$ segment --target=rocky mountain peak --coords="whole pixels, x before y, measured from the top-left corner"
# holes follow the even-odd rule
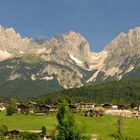
[[[83,36],[79,33],[73,32],[75,31],[71,31],[65,34],[63,34],[63,36],[64,40],[69,42],[73,42],[76,43],[74,42],[78,43],[82,41],[80,40],[84,40]]]
[[[10,35],[10,33],[13,34],[17,34],[15,30],[14,29],[10,27],[10,28],[5,29],[5,32],[9,33]]]
[[[19,33],[15,33],[17,32],[12,28],[8,28],[4,29],[4,27],[0,26],[0,61],[16,55],[20,53],[22,48],[25,47],[27,47],[29,45],[30,41],[30,39],[26,38],[22,38]]]
[[[1,25],[0,28],[0,42],[1,48],[8,46],[9,48],[13,47],[12,48],[22,47],[20,46],[25,46],[25,44],[30,42],[30,39],[26,38],[27,37],[23,38],[21,37],[19,33],[18,33],[12,28],[8,28],[4,29]]]
[[[20,35],[21,34],[17,33],[16,32],[13,28],[9,27],[11,28],[6,28],[6,29],[2,26],[0,24],[0,34],[6,37],[7,35],[7,37],[12,36],[16,37],[15,36],[21,37],[20,36]]]
[[[133,29],[129,30],[130,33],[130,31],[140,34],[140,27],[136,27]]]
[[[0,32],[4,31],[4,27],[0,25]]]
[[[66,88],[77,87],[84,85],[86,83],[95,81],[103,81],[112,78],[116,79],[120,79],[126,74],[130,72],[140,65],[140,28],[135,28],[129,31],[127,34],[122,32],[112,41],[108,44],[104,50],[98,53],[92,52],[90,51],[90,47],[88,41],[79,33],[71,31],[62,35],[52,37],[52,39],[48,40],[31,40],[27,38],[23,38],[12,28],[4,29],[1,25],[0,28],[0,77],[2,77],[4,72],[8,72],[5,77],[6,80],[24,79],[37,80],[46,80],[46,82],[59,82],[59,84]]]
[[[137,49],[135,48],[140,49],[140,27],[136,27],[136,28],[129,30],[129,32],[127,34],[122,32],[123,33],[121,33],[106,46],[105,49],[106,50],[110,52],[114,52],[115,54],[116,50],[120,49],[118,50],[122,49],[121,50],[125,49],[129,49],[129,51],[132,47],[136,47],[134,48]]]
[[[79,58],[82,59],[89,59],[90,55],[90,48],[88,42],[80,33],[76,33],[76,32],[71,31],[65,34],[63,34],[63,37],[64,43],[67,48],[69,52],[70,53],[74,55],[74,56]]]
[[[114,75],[115,75],[115,72],[117,76],[118,74],[119,79],[121,79],[123,75],[133,70],[134,68],[139,66],[140,58],[140,28],[138,27],[135,28],[130,30],[129,31],[127,34],[123,33],[121,33],[106,46],[105,49],[108,53],[108,56],[106,60],[105,59],[105,63],[106,69],[105,67],[106,72],[110,72],[111,70]]]

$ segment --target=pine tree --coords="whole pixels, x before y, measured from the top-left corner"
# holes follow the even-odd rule
[[[76,126],[73,114],[70,111],[68,102],[66,100],[62,100],[60,104],[60,108],[57,114],[58,125],[57,127],[58,133],[55,139],[58,140],[89,140],[89,137],[88,137],[84,135],[83,134],[81,130]]]

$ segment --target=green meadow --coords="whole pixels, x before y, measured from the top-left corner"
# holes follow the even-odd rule
[[[40,130],[42,126],[45,126],[49,132],[55,129],[57,124],[56,116],[55,114],[43,116],[28,115],[16,114],[12,116],[7,116],[6,117],[5,112],[0,112],[0,125],[2,125],[4,124],[8,126],[9,130]],[[96,118],[92,117],[86,117],[78,115],[75,115],[75,119],[78,127],[79,126],[80,126],[87,131],[84,131],[90,134],[97,134],[100,139],[105,140],[113,140],[113,138],[111,135],[115,134],[116,130],[116,123],[117,117],[113,116],[104,116]],[[139,137],[140,139],[140,119],[128,118],[123,118],[123,128],[122,132],[124,136]]]

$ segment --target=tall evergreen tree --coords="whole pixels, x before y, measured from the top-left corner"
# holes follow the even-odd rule
[[[86,136],[84,136],[80,129],[79,130],[77,126],[76,128],[76,126],[73,114],[70,111],[68,102],[66,100],[62,100],[60,104],[60,108],[57,114],[58,125],[57,127],[58,133],[55,139],[58,140],[86,140],[90,139]]]
[[[14,114],[15,112],[16,114],[18,110],[17,109],[16,100],[12,98],[9,102],[9,106],[8,106],[6,111],[8,116],[10,116]]]

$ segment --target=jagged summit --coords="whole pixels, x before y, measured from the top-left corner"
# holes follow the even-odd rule
[[[5,28],[1,26],[0,27],[0,61],[3,60],[7,59],[7,58],[16,56],[20,54],[21,53],[23,48],[29,46],[30,40],[31,39],[26,38],[22,38],[19,33],[15,33],[17,32],[12,28],[3,29]]]
[[[0,26],[0,30],[1,36],[3,34],[4,35],[11,36],[9,35],[13,36],[17,36],[21,37],[19,33],[16,33],[16,32],[12,27],[8,28],[4,28],[1,24]]]
[[[135,32],[140,33],[140,27],[136,27],[133,29],[129,30],[129,33],[131,31]]]
[[[82,42],[87,42],[87,40],[79,33],[77,32],[71,31],[62,35],[65,41],[71,42],[70,41],[75,43],[79,43],[80,44]]]
[[[119,34],[116,38],[111,41],[112,42],[108,44],[105,48],[105,50],[112,50],[116,51],[114,50],[120,48],[124,47],[122,48],[126,47],[125,48],[129,47],[130,49],[130,46],[134,46],[139,48],[140,40],[140,27],[136,27],[136,28],[129,30],[129,32],[127,34],[122,32],[122,33]]]
[[[6,29],[2,26],[0,24],[0,38],[1,42],[4,41],[2,42],[7,41],[8,43],[8,40],[12,42],[12,41],[16,43],[14,44],[18,43],[22,43],[22,40],[24,44],[25,42],[23,41],[30,41],[30,39],[26,37],[24,38],[21,37],[19,33],[17,33],[14,29],[10,27],[11,28],[6,28]],[[17,44],[17,46],[19,45],[21,44]],[[11,46],[13,45],[12,43]],[[10,45],[9,43],[8,45]]]
[[[73,37],[71,36],[75,37],[77,36],[81,37],[83,36],[79,33],[74,31],[70,31],[68,32],[63,34],[63,35],[71,37],[69,36]]]

